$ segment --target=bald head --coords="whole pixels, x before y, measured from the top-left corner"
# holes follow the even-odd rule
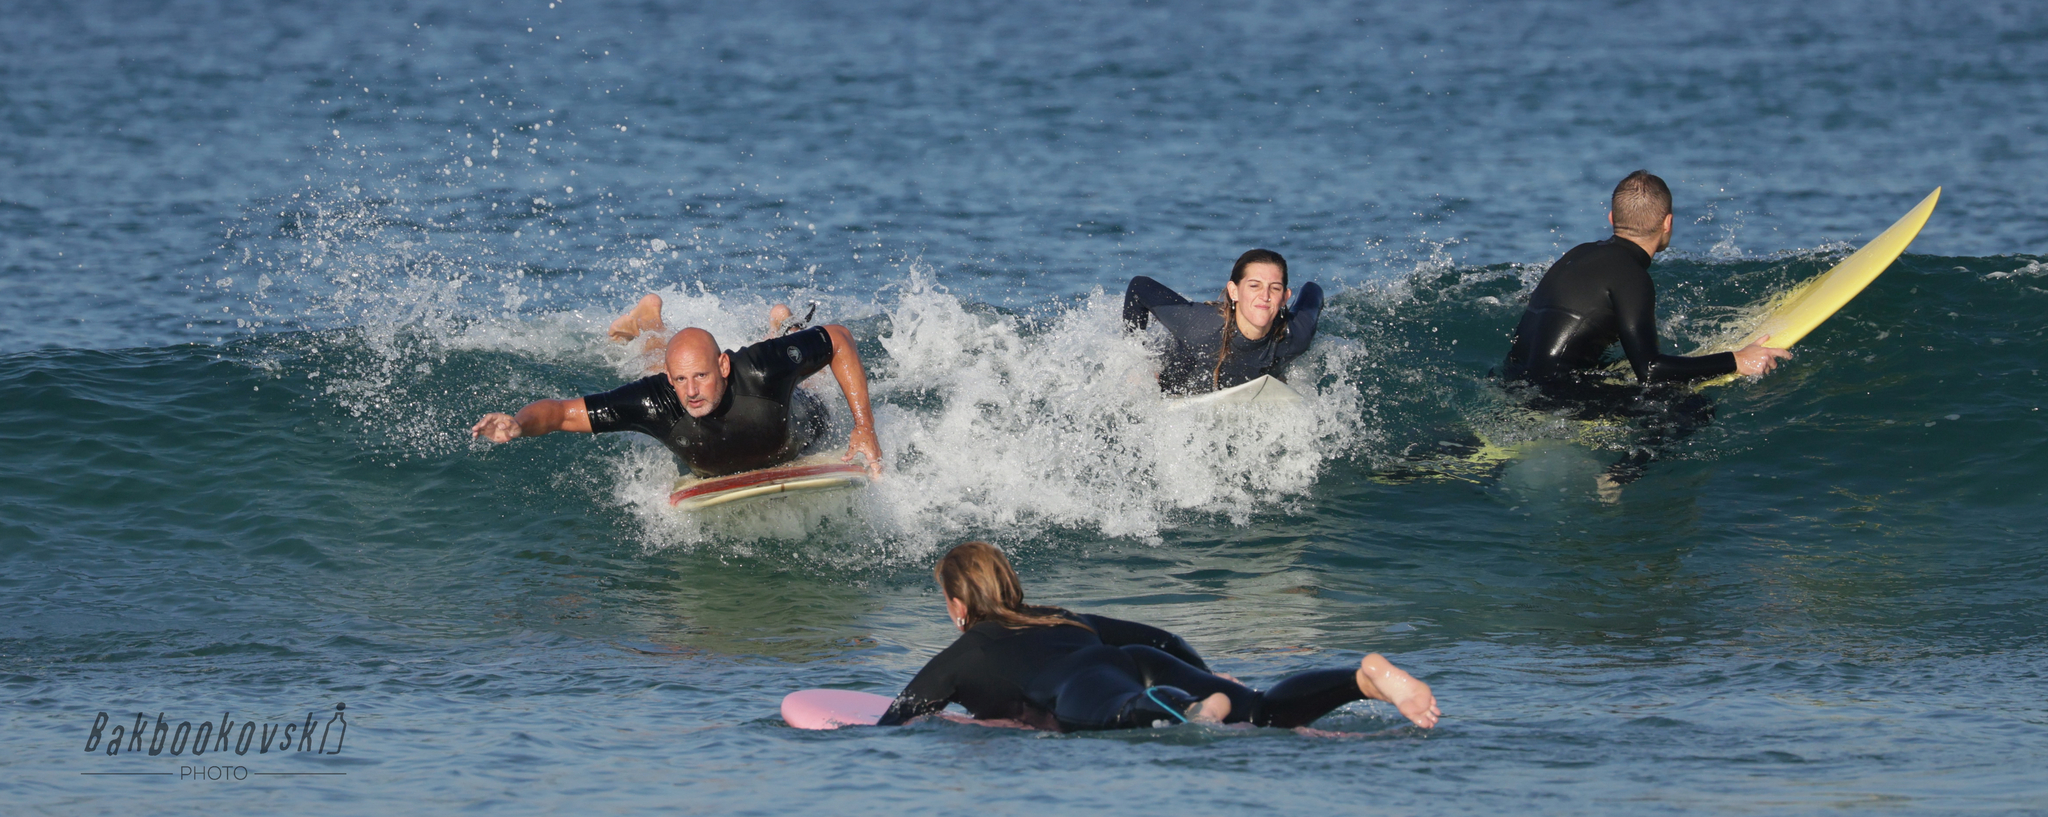
[[[686,411],[693,417],[702,417],[717,407],[724,394],[730,371],[730,359],[720,351],[712,334],[698,328],[685,328],[674,335],[667,345],[665,357],[666,373]]]
[[[1638,240],[1669,240],[1663,234],[1667,218],[1672,214],[1672,196],[1668,187],[1662,179],[1644,170],[1637,170],[1622,180],[1612,194],[1610,216],[1615,232],[1623,237]]]
[[[666,347],[665,361],[671,372],[676,372],[678,363],[692,359],[708,361],[717,357],[720,353],[715,340],[710,333],[702,329],[693,327],[683,329],[672,336]]]

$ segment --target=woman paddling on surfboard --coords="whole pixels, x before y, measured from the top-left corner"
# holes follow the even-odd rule
[[[1278,377],[1288,363],[1306,351],[1315,335],[1323,293],[1314,282],[1306,283],[1292,309],[1287,306],[1292,293],[1288,286],[1287,262],[1278,252],[1255,248],[1238,257],[1220,302],[1194,303],[1146,275],[1133,278],[1128,287],[1122,313],[1127,330],[1145,330],[1149,318],[1158,320],[1173,337],[1158,374],[1162,390],[1172,394],[1199,394],[1232,387],[1268,374]]]
[[[1157,722],[1247,723],[1287,728],[1304,726],[1345,703],[1369,698],[1394,704],[1405,717],[1427,729],[1441,716],[1429,687],[1375,653],[1365,657],[1357,668],[1298,672],[1261,693],[1208,669],[1197,653],[1178,636],[1149,625],[1025,604],[1018,576],[1000,549],[983,542],[968,542],[951,549],[934,568],[950,616],[963,635],[930,661],[890,706],[877,725],[899,725],[959,702],[980,720],[1009,720],[1044,729],[1068,731],[1150,727]]]

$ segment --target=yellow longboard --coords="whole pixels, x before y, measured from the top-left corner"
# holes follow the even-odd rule
[[[1699,355],[1736,351],[1768,334],[1770,347],[1791,348],[1859,294],[1869,284],[1887,269],[1919,234],[1935,207],[1942,189],[1936,188],[1903,217],[1833,268],[1773,298],[1757,313],[1761,315],[1756,324],[1744,333],[1728,336],[1699,350]],[[1700,383],[1701,387],[1724,384],[1738,376],[1731,374]]]

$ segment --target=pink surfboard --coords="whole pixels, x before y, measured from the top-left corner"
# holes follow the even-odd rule
[[[849,690],[825,689],[807,689],[787,694],[780,705],[783,720],[791,727],[809,730],[833,730],[845,726],[874,726],[887,711],[894,699],[883,695]],[[956,723],[1000,728],[1033,729],[1029,724],[1008,720],[976,720],[954,712],[939,712],[937,717]],[[1405,731],[1398,727],[1381,733],[1366,734],[1329,731],[1297,726],[1293,731],[1306,736],[1328,738],[1362,738]],[[1240,724],[1234,728],[1250,729],[1250,725]]]
[[[783,720],[791,727],[810,730],[831,730],[846,726],[873,726],[886,712],[894,699],[883,695],[849,690],[823,689],[808,689],[787,694],[780,705]],[[976,720],[954,712],[939,712],[936,717],[957,723],[1004,728],[1031,729],[1027,724],[1006,720]]]
[[[827,730],[847,726],[873,726],[886,712],[893,700],[889,697],[865,692],[830,689],[809,689],[790,693],[782,700],[781,713],[786,723],[795,728],[813,730]]]

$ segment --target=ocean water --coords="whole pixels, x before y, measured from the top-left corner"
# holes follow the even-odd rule
[[[1092,813],[1154,804],[1192,813],[2039,813],[2048,810],[2048,511],[2048,357],[2047,16],[2025,3],[842,4],[82,2],[13,4],[0,34],[0,780],[5,813]],[[1608,503],[1592,479],[1617,453],[1556,438],[1500,470],[1419,469],[1416,459],[1513,419],[1489,374],[1537,277],[1560,252],[1604,235],[1606,193],[1638,166],[1665,176],[1677,194],[1677,241],[1654,267],[1666,345],[1687,350],[1738,323],[1744,306],[1827,268],[1940,185],[1942,203],[1910,252],[1770,377],[1714,390],[1718,418]],[[1007,548],[1033,600],[1161,624],[1253,684],[1382,652],[1434,686],[1446,718],[1424,733],[1383,705],[1351,705],[1316,724],[1327,734],[1192,727],[1064,736],[939,723],[815,734],[780,722],[780,696],[807,686],[895,692],[952,634],[927,572],[938,552],[971,537]],[[674,466],[649,440],[564,435],[492,448],[466,438],[479,413],[612,387],[638,367],[603,327],[643,291],[664,293],[669,321],[708,327],[731,347],[764,331],[766,307],[785,300],[853,329],[870,371],[889,476],[866,492],[677,516],[663,502]],[[1209,298],[1240,251],[1273,248],[1331,293],[1321,336],[1292,374],[1306,407],[1275,416],[1167,411],[1147,382],[1150,340],[1117,331],[1121,286],[1138,273]],[[175,730],[222,719],[336,740],[199,752]],[[140,716],[147,740],[106,750]]]

